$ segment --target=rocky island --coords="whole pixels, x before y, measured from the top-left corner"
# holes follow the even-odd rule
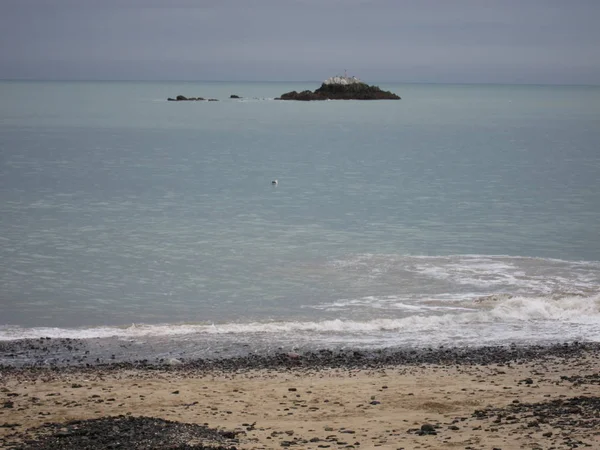
[[[172,98],[170,97],[166,100],[171,101],[178,101],[176,102],[185,101],[206,101],[204,100],[211,101],[218,101],[218,99],[211,98],[207,99],[206,99],[202,97],[186,97],[182,95],[177,95],[177,98]]]
[[[312,92],[308,90],[300,92],[293,91],[282,94],[277,100],[298,100],[302,101],[325,100],[400,100],[399,96],[389,91],[383,91],[377,86],[372,86],[365,83],[355,77],[339,76],[335,76],[328,79],[322,83],[321,87]]]

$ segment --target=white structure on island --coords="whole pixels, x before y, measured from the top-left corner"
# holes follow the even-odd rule
[[[339,76],[334,76],[329,78],[325,80],[323,84],[328,85],[343,85],[358,84],[363,83],[361,80],[353,76],[349,77],[345,75],[341,76],[337,75]]]

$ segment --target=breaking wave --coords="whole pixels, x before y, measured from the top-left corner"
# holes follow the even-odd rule
[[[524,330],[528,332],[527,339],[545,339],[559,332],[564,334],[564,338],[571,336],[580,337],[585,330],[586,337],[592,340],[600,340],[600,293],[592,296],[542,297],[493,297],[474,303],[475,307],[469,310],[459,309],[449,313],[427,314],[417,314],[401,317],[382,317],[365,320],[351,320],[337,319],[317,321],[292,321],[208,324],[162,324],[158,325],[136,324],[126,327],[101,327],[77,329],[53,328],[26,328],[10,326],[0,327],[0,340],[10,340],[41,337],[86,339],[115,337],[128,339],[155,336],[228,335],[272,335],[277,339],[301,335],[309,339],[316,337],[324,340],[329,334],[350,342],[354,339],[364,340],[367,334],[388,334],[391,339],[410,334],[412,340],[455,337],[480,335],[487,329],[502,330],[507,335],[514,335],[517,339]]]

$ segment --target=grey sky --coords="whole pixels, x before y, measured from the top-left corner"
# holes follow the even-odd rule
[[[228,80],[320,80],[348,68],[348,73],[370,81],[549,83],[600,84],[600,0],[206,0],[0,0],[0,78],[71,79]]]

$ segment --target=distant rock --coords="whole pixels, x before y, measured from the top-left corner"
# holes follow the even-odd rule
[[[389,91],[383,91],[377,86],[372,86],[365,83],[355,77],[337,76],[330,78],[322,83],[321,87],[312,92],[308,90],[300,92],[293,91],[282,94],[277,100],[294,100],[305,101],[328,100],[400,100],[399,96]]]
[[[306,90],[299,93],[295,91],[288,92],[283,94],[275,100],[295,100],[306,101],[323,100],[327,100],[328,98],[322,95],[317,94],[317,91],[313,92]]]
[[[200,97],[192,97],[188,98],[182,95],[179,95],[175,98],[170,98],[170,97],[166,100],[171,101],[201,101],[205,100],[204,98]]]
[[[234,99],[240,99],[241,97],[237,95],[233,94],[229,96],[231,97],[229,98]]]

